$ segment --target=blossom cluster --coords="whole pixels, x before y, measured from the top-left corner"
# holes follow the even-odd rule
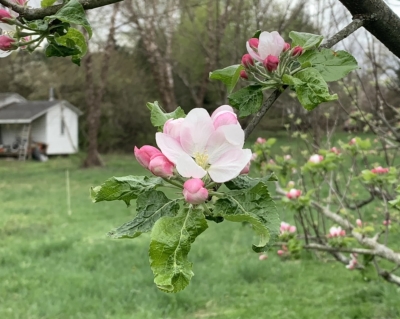
[[[159,149],[148,145],[139,148],[135,147],[135,155],[139,163],[155,175],[168,180],[173,179],[182,184],[184,197],[189,204],[200,204],[207,200],[209,193],[206,185],[212,185],[216,183],[223,183],[233,179],[239,175],[248,173],[252,154],[250,149],[243,149],[244,141],[244,132],[231,105],[222,105],[213,112],[211,117],[205,109],[197,108],[190,111],[185,118],[171,119],[165,122],[162,132],[156,133],[156,142]]]
[[[339,226],[337,227],[334,226],[330,228],[328,236],[329,238],[340,237],[345,237],[346,235],[346,231],[344,230]]]
[[[292,225],[289,224],[285,222],[281,222],[280,229],[281,234],[288,233],[295,233],[296,231],[296,226]]]
[[[346,268],[350,270],[352,270],[356,268],[358,262],[357,259],[357,254],[355,253],[351,253],[350,256],[351,258],[348,265],[346,265]]]
[[[259,38],[251,38],[246,42],[247,54],[243,55],[241,62],[245,69],[241,71],[240,76],[244,79],[248,79],[253,81],[262,82],[266,79],[274,78],[274,72],[277,71],[280,64],[284,65],[283,70],[290,62],[303,53],[303,48],[297,46],[291,49],[291,45],[284,40],[277,31],[267,32],[265,31],[260,33]]]

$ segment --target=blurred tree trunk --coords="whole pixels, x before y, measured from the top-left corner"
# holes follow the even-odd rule
[[[178,0],[169,0],[164,3],[159,0],[144,1],[140,0],[131,0],[125,2],[127,8],[126,13],[129,21],[134,24],[143,42],[145,53],[150,64],[154,82],[157,87],[162,107],[167,111],[173,111],[177,106],[175,95],[174,86],[172,56],[172,39],[179,16],[174,15]],[[156,31],[163,31],[161,36]],[[164,41],[164,45],[162,45],[161,41]]]
[[[87,112],[88,144],[88,149],[87,156],[83,163],[83,167],[103,166],[104,164],[98,152],[98,134],[100,125],[101,109],[101,105],[106,87],[111,53],[115,45],[115,25],[117,12],[118,12],[119,5],[118,3],[114,5],[110,23],[110,27],[105,49],[104,50],[101,65],[100,78],[100,82],[97,88],[95,86],[93,74],[93,53],[88,52],[87,57],[84,62],[86,82],[86,91],[85,98],[87,106]]]

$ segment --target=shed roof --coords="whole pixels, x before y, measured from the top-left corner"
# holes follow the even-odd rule
[[[56,105],[61,103],[65,106],[71,109],[76,113],[81,116],[82,112],[71,104],[66,101],[55,100],[53,101],[29,101],[17,103],[12,103],[1,108],[0,109],[0,124],[4,124],[7,123],[11,124],[22,123],[29,123],[47,112],[47,110]]]

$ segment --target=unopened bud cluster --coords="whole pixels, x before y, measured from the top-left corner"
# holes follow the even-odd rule
[[[293,63],[304,51],[302,47],[298,46],[291,48],[290,44],[285,42],[278,32],[274,31],[272,32],[262,32],[258,38],[252,38],[247,41],[246,46],[248,53],[242,56],[241,63],[245,69],[240,72],[240,77],[247,80],[267,85],[274,81],[277,85],[281,82],[280,80],[283,74],[292,74],[293,70]]]

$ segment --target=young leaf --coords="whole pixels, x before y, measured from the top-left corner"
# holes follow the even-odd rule
[[[47,20],[57,19],[61,21],[73,24],[80,25],[84,27],[88,33],[90,39],[92,36],[92,29],[86,17],[85,12],[83,7],[78,0],[71,0],[65,4],[59,11],[57,11],[55,15],[47,16],[46,19]]]
[[[317,49],[321,43],[323,39],[323,35],[318,35],[307,33],[291,31],[288,36],[293,40],[292,47],[296,46],[300,46],[305,50],[307,50],[316,47]]]
[[[254,186],[260,182],[264,182],[262,183],[273,181],[277,181],[277,179],[274,173],[271,173],[270,175],[260,178],[253,178],[246,175],[240,175],[234,179],[224,183],[231,190],[240,190],[250,188]]]
[[[316,69],[312,68],[307,68],[295,74],[294,73],[294,77],[300,80],[304,83],[299,85],[295,82],[294,87],[296,91],[297,97],[304,108],[308,110],[312,110],[321,103],[336,100],[338,95],[330,95],[329,90],[327,84],[320,73]]]
[[[187,258],[191,245],[200,234],[207,229],[208,226],[202,211],[200,208],[190,207],[186,206],[181,209],[177,216],[173,217],[164,217],[158,220],[154,226],[151,235],[151,240],[149,252],[150,263],[154,276],[154,282],[160,290],[171,293],[183,290],[189,283],[193,275],[192,268],[192,264]]]
[[[123,200],[128,207],[130,205],[130,201],[135,199],[141,194],[149,191],[163,185],[163,179],[158,177],[136,176],[126,176],[124,177],[113,177],[107,180],[99,186],[93,187],[91,189],[91,198],[94,203],[102,201],[106,201]]]
[[[156,221],[165,216],[175,216],[179,209],[179,199],[172,200],[166,197],[164,193],[156,190],[150,190],[138,196],[136,203],[137,214],[133,220],[122,225],[109,233],[108,235],[115,239],[126,238],[134,238],[140,236],[142,233],[150,231],[156,222]]]
[[[72,54],[72,60],[75,64],[80,65],[80,62],[82,58],[87,52],[87,46],[86,41],[82,33],[78,30],[73,28],[69,28],[67,34],[66,34],[62,36],[55,36],[54,39],[55,41],[58,45],[67,47],[74,50],[78,53]]]
[[[27,22],[27,26],[32,29],[40,31],[44,31],[48,29],[48,22],[44,20],[35,20]]]
[[[310,62],[314,68],[318,70],[321,74],[325,81],[329,82],[332,81],[336,81],[343,78],[349,73],[359,67],[356,60],[352,55],[345,51],[335,51],[328,49],[323,49],[320,51],[316,50],[308,51],[298,58],[299,62],[302,63]]]
[[[266,251],[271,244],[276,241],[279,234],[280,221],[275,204],[270,195],[266,185],[262,182],[260,182],[251,188],[233,191],[229,192],[225,198],[221,198],[216,201],[214,209],[214,214],[222,216],[226,220],[236,222],[248,222],[252,224],[254,230],[259,237],[259,243],[252,246],[253,250],[257,252]]]
[[[262,86],[258,85],[252,85],[243,88],[228,96],[229,104],[235,108],[239,110],[239,117],[245,117],[249,115],[257,112],[261,107],[263,99]]]
[[[153,103],[148,102],[147,104],[146,104],[151,113],[151,117],[150,117],[152,125],[156,127],[161,127],[164,125],[167,120],[172,119],[183,118],[186,116],[185,113],[181,107],[176,108],[173,112],[169,113],[165,113],[164,111],[159,105],[157,101]]]
[[[57,0],[42,0],[41,3],[41,7],[44,8],[48,7],[53,5]]]
[[[210,72],[209,77],[209,78],[214,80],[218,80],[224,83],[228,89],[228,93],[231,93],[236,85],[240,75],[240,71],[244,69],[243,65],[238,64],[240,65],[234,65],[221,69]]]

